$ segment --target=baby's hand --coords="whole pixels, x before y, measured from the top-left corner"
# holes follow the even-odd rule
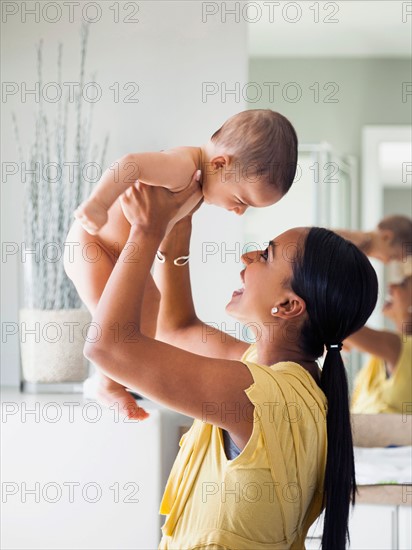
[[[74,212],[74,216],[89,234],[94,235],[108,222],[108,216],[107,209],[99,202],[95,199],[86,199]]]

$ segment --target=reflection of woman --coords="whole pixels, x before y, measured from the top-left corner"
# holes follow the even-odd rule
[[[356,413],[370,414],[383,413],[412,413],[412,285],[412,272],[411,268],[412,256],[405,262],[399,263],[403,268],[404,273],[401,281],[389,285],[389,296],[384,305],[383,312],[385,316],[393,321],[396,327],[396,333],[384,330],[375,330],[365,327],[347,339],[345,343],[372,354],[371,359],[357,375],[352,397],[351,412]]]
[[[355,481],[346,374],[340,353],[341,342],[365,323],[376,304],[377,284],[375,272],[366,257],[354,246],[328,230],[299,228],[283,233],[264,250],[243,255],[242,288],[234,292],[226,311],[259,333],[256,343],[250,346],[204,324],[196,316],[192,300],[188,265],[175,265],[172,259],[188,255],[191,231],[191,216],[177,223],[170,234],[164,239],[166,228],[188,193],[173,194],[162,188],[140,186],[139,193],[132,187],[122,200],[123,211],[131,225],[127,246],[123,250],[106,285],[93,318],[101,327],[101,338],[96,342],[86,344],[85,353],[107,376],[151,399],[195,419],[189,432],[184,435],[163,496],[160,512],[167,515],[159,548],[168,549],[187,548],[257,550],[303,549],[307,530],[322,510],[326,496],[323,548],[330,550],[345,548],[350,500],[354,499]],[[166,260],[156,265],[156,279],[161,295],[157,335],[163,342],[142,335],[140,319],[145,285],[158,248]],[[225,456],[222,437],[225,432],[238,447],[240,452],[232,461]],[[328,349],[321,374],[316,361],[323,354],[325,345]]]
[[[396,215],[391,215],[382,219],[374,230],[366,232],[364,231],[334,230],[340,235],[354,243],[366,254],[381,261],[386,264],[392,261],[402,261],[406,254],[410,253],[407,248],[411,246],[412,226],[412,220],[406,216]]]

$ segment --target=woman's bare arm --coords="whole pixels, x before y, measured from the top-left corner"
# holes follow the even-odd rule
[[[93,319],[101,328],[101,338],[96,342],[87,342],[84,350],[85,356],[99,366],[105,374],[119,383],[134,389],[150,399],[179,412],[224,428],[237,438],[236,443],[245,444],[251,435],[252,423],[227,412],[249,407],[251,403],[244,390],[253,385],[253,378],[247,366],[239,361],[211,358],[188,352],[171,345],[144,336],[141,331],[141,314],[144,290],[152,262],[164,234],[158,235],[149,222],[146,226],[132,226],[128,243],[134,249],[133,262],[124,248],[104,290]],[[114,340],[113,325],[119,327]]]
[[[98,238],[88,234],[75,220],[65,240],[71,246],[66,246],[64,252],[64,265],[66,274],[72,281],[81,299],[93,316],[97,305],[116,262],[116,258],[112,251],[107,250]],[[156,323],[160,299],[160,294],[150,273],[146,284],[142,314],[142,331],[146,336],[154,337],[156,332]],[[118,217],[123,215],[121,208],[117,208],[112,219],[112,240],[116,247],[123,248],[125,244],[120,233],[116,231],[116,222],[119,222]],[[111,231],[108,226],[106,232]]]
[[[100,326],[101,337],[97,342],[87,342],[84,352],[89,359],[97,364],[111,378],[168,407],[198,419],[204,420],[228,430],[233,436],[236,444],[243,446],[251,436],[253,425],[251,415],[235,415],[226,411],[241,410],[252,405],[244,391],[253,383],[253,378],[247,366],[239,361],[209,358],[185,351],[143,335],[141,329],[141,314],[146,283],[155,254],[166,232],[167,225],[179,209],[196,190],[197,186],[191,185],[185,192],[171,194],[166,189],[143,186],[138,190],[132,187],[122,200],[122,206],[126,216],[132,225],[127,246],[123,250],[110,276],[92,320]],[[113,333],[113,326],[117,327],[115,339]]]
[[[387,363],[389,372],[393,373],[400,356],[402,346],[400,337],[395,333],[388,331],[370,329],[369,327],[364,327],[345,340],[345,344],[349,344],[349,347],[354,347],[363,352],[369,353],[382,359]]]
[[[356,245],[361,251],[368,255],[372,250],[372,245],[373,239],[372,234],[367,232],[361,231],[357,231],[345,229],[333,229],[334,232],[349,241]]]
[[[165,256],[166,260],[163,264],[155,260],[154,278],[161,295],[157,324],[156,338],[188,351],[209,357],[236,359],[240,358],[249,345],[199,320],[196,314],[192,295],[190,277],[190,262],[183,266],[175,266],[172,260],[178,257],[188,255],[189,253],[192,224],[191,216],[187,216],[175,225],[173,229],[161,244],[159,249]]]

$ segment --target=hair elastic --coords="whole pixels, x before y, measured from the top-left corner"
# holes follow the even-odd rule
[[[343,346],[341,342],[340,343],[334,344],[326,345],[326,349],[329,351],[333,349],[337,349],[338,351],[342,351],[341,350]]]

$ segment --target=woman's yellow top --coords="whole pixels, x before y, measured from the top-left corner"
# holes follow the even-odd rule
[[[351,403],[351,413],[357,414],[400,413],[411,413],[412,393],[412,336],[400,336],[402,343],[401,352],[393,374],[388,378],[386,373],[384,360],[373,355],[368,363],[361,369],[355,379]]]
[[[269,550],[288,549],[303,550],[308,529],[322,511],[323,484],[327,453],[327,440],[326,423],[327,399],[310,374],[299,364],[292,362],[280,362],[270,367],[257,364],[256,344],[252,344],[240,360],[249,368],[255,382],[244,391],[252,402],[246,411],[241,411],[245,418],[250,418],[253,410],[253,432],[243,451],[234,460],[228,460],[225,454],[221,428],[195,419],[189,431],[183,435],[179,443],[180,449],[167,482],[159,512],[168,516],[163,526],[159,550]]]

